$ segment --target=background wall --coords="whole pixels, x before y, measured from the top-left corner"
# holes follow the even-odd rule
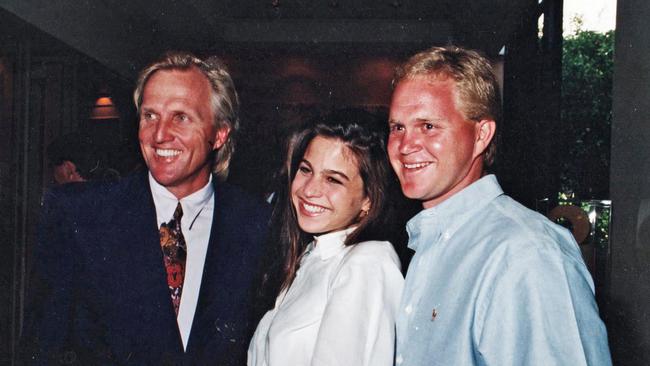
[[[609,331],[610,344],[615,362],[620,365],[647,365],[650,359],[650,123],[650,33],[647,28],[647,21],[650,17],[650,3],[645,0],[618,0],[615,58],[610,190],[613,208],[613,223],[611,239],[611,281],[608,287],[608,303],[604,310]]]
[[[124,84],[130,92],[130,83],[124,83],[116,74],[92,59],[82,54],[0,9],[0,248],[3,264],[0,268],[0,287],[3,291],[0,301],[0,365],[9,365],[21,329],[22,309],[29,268],[29,250],[38,213],[43,189],[52,182],[51,166],[48,162],[46,147],[58,136],[73,131],[82,131],[105,143],[106,152],[122,144],[128,129],[127,123],[133,123],[126,109],[124,119],[115,121],[113,125],[100,125],[89,123],[88,119],[91,109],[100,89],[111,88],[116,95],[124,95],[122,89]]]

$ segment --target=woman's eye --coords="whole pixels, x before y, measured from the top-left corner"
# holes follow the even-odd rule
[[[298,170],[302,173],[306,174],[311,172],[311,170],[306,166],[299,166]]]
[[[327,181],[331,183],[337,184],[341,184],[343,183],[339,180],[335,178],[331,177],[327,177]]]
[[[434,125],[430,123],[427,123],[424,125],[425,129],[429,130],[434,129]]]

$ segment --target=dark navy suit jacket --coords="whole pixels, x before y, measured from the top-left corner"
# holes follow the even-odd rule
[[[186,351],[184,352],[170,298],[159,240],[155,209],[146,174],[137,174],[112,184],[91,184],[71,185],[49,191],[44,198],[42,221],[39,230],[38,243],[34,251],[33,278],[30,285],[32,297],[25,314],[23,354],[28,363],[43,364],[63,363],[89,365],[101,364],[164,365],[244,365],[250,332],[257,323],[250,310],[264,242],[268,227],[269,206],[224,183],[215,183],[215,201],[212,227],[198,302]]]

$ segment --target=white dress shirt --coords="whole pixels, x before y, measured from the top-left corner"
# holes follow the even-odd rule
[[[180,200],[183,211],[181,222],[181,229],[187,245],[187,251],[185,275],[177,321],[184,348],[186,348],[190,333],[198,299],[207,249],[210,237],[214,204],[214,189],[212,185],[212,176],[208,183],[201,189]],[[179,201],[176,197],[163,186],[156,182],[150,172],[149,181],[156,210],[158,228],[163,223],[170,221]]]
[[[309,245],[291,287],[279,295],[274,308],[267,313],[260,322],[248,349],[248,366],[255,366],[335,366],[389,366],[393,364],[394,350],[394,323],[403,285],[403,280],[397,255],[389,242],[369,241],[346,247],[343,242],[351,229],[319,236]]]

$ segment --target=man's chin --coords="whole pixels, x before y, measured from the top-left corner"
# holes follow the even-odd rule
[[[407,182],[409,183],[401,184],[401,188],[404,195],[406,197],[410,199],[419,200],[423,200],[427,194],[420,189],[418,188],[421,186],[414,182]]]
[[[150,169],[149,171],[156,182],[163,186],[173,186],[176,181],[179,178],[171,172],[160,171],[155,169],[153,170]]]

